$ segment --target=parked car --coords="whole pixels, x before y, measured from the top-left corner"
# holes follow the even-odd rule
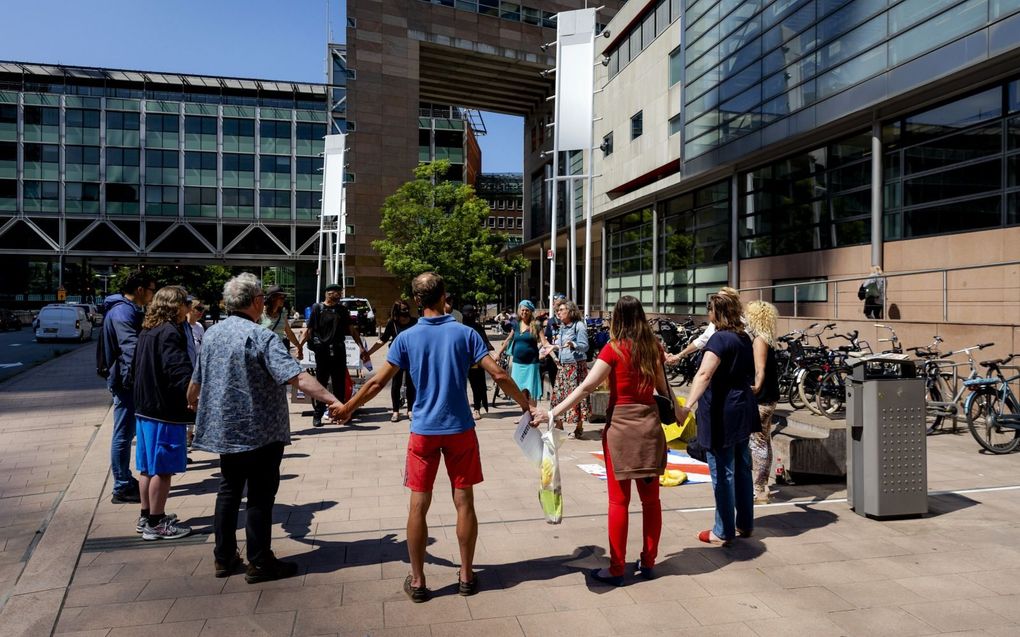
[[[60,339],[72,339],[84,342],[92,339],[93,325],[83,308],[73,304],[66,304],[62,305],[47,305],[40,310],[35,322],[35,337],[37,342],[54,341]]]
[[[15,330],[20,330],[22,326],[22,322],[12,311],[4,309],[0,309],[0,331]]]
[[[339,301],[348,308],[352,320],[355,324],[362,335],[377,335],[378,331],[376,321],[375,313],[367,298],[359,297],[348,297]]]
[[[91,324],[97,327],[102,321],[102,317],[95,304],[85,303],[74,303],[68,302],[68,305],[76,306],[82,308],[85,312]]]

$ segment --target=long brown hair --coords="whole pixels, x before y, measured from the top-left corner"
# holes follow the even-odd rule
[[[648,323],[641,302],[633,296],[625,295],[618,300],[613,311],[610,326],[611,344],[618,353],[618,344],[623,341],[630,341],[630,363],[640,370],[642,387],[656,384],[661,354],[659,344]]]
[[[151,329],[165,323],[178,324],[179,307],[186,302],[187,292],[182,286],[165,286],[157,291],[146,308],[142,329]]]
[[[714,294],[709,297],[708,305],[710,309],[714,311],[713,322],[717,330],[724,331],[732,331],[738,333],[744,333],[744,326],[741,316],[742,306],[739,300],[727,294]]]

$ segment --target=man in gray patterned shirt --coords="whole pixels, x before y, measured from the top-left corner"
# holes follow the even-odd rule
[[[205,334],[201,351],[188,391],[189,408],[196,410],[196,433],[192,448],[220,454],[221,481],[215,505],[215,575],[225,577],[241,570],[243,563],[237,550],[235,533],[240,503],[246,484],[248,490],[246,512],[247,583],[254,583],[292,576],[297,572],[296,564],[277,560],[271,549],[272,512],[280,480],[280,467],[284,446],[290,443],[290,427],[286,385],[293,385],[318,401],[339,406],[339,401],[309,374],[305,374],[277,336],[257,323],[264,310],[265,298],[260,280],[251,273],[244,273],[227,281],[222,294],[229,317],[210,328]]]

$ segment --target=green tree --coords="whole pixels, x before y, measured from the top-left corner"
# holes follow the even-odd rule
[[[221,265],[191,266],[172,266],[150,265],[143,268],[154,277],[158,286],[173,285],[180,285],[187,289],[189,294],[208,303],[217,302],[221,297],[224,284],[235,274],[234,269]],[[137,268],[131,267],[121,267],[116,270],[109,282],[110,293],[120,290],[121,286],[129,273]],[[241,268],[237,271],[245,270]]]
[[[471,186],[442,180],[451,165],[447,160],[420,164],[414,171],[414,179],[402,185],[383,205],[381,228],[386,238],[372,242],[372,246],[383,256],[385,268],[400,281],[405,293],[409,293],[411,280],[423,271],[435,271],[443,276],[450,291],[456,293],[460,300],[482,304],[499,299],[499,287],[505,276],[523,270],[527,264],[522,257],[507,257],[500,254],[508,240],[507,235],[490,231],[486,225],[490,205],[477,196]]]

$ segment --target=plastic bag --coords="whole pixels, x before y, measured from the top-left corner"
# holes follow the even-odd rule
[[[686,447],[686,443],[696,438],[697,430],[695,417],[693,413],[689,413],[683,423],[662,424],[668,447],[675,449],[682,450]],[[677,397],[676,400],[682,406],[686,406],[686,401],[685,397]]]
[[[666,469],[664,473],[659,478],[660,487],[671,487],[681,485],[687,481],[687,474],[681,470],[671,469]]]
[[[558,457],[558,449],[562,442],[563,431],[555,428],[551,428],[542,434],[543,448],[540,470],[541,481],[540,479],[539,499],[546,521],[550,524],[559,524],[562,518],[563,508],[563,502]]]

